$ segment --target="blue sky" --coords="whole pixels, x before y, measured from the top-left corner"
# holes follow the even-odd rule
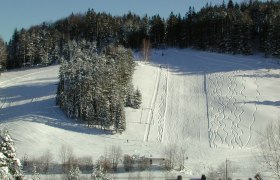
[[[159,14],[163,17],[167,18],[171,11],[184,15],[189,6],[194,6],[197,11],[208,2],[215,4],[221,4],[223,0],[1,0],[0,7],[0,36],[7,42],[10,38],[15,28],[21,29],[22,28],[28,28],[33,25],[39,24],[45,21],[52,22],[61,18],[66,17],[72,13],[86,12],[88,8],[93,8],[96,12],[103,11],[108,12],[114,15],[122,15],[130,11],[140,15],[146,14],[151,15]],[[235,0],[239,2],[244,0]]]

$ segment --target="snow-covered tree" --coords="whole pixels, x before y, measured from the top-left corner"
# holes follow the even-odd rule
[[[41,178],[40,179],[40,175],[37,171],[37,169],[36,165],[33,165],[32,176],[32,178],[30,179],[35,180],[40,180]]]
[[[73,168],[73,167],[72,165],[68,173],[68,180],[79,180],[80,176],[81,176],[81,172],[78,166],[75,167],[77,168]]]
[[[124,103],[129,95],[131,103],[134,96],[134,88],[132,84],[132,77],[135,64],[133,60],[132,52],[120,46],[110,46],[103,49],[101,54],[97,54],[95,48],[97,44],[84,41],[73,42],[68,42],[68,47],[72,48],[71,52],[65,53],[70,55],[65,56],[61,61],[60,73],[59,78],[60,80],[57,91],[57,104],[63,109],[67,116],[76,119],[82,120],[90,126],[92,125],[97,126],[103,129],[112,130],[116,132],[121,132],[125,130],[126,126],[124,108]]]
[[[10,179],[12,180],[12,176],[9,171],[8,163],[6,162],[8,162],[8,158],[1,152],[0,153],[0,179],[5,179],[10,180]]]
[[[133,104],[133,108],[139,109],[142,101],[142,96],[140,90],[137,88],[134,94],[134,98],[132,99],[134,99]]]
[[[259,152],[260,152],[259,156],[259,160],[264,168],[270,172],[272,173],[272,177],[276,179],[280,179],[280,121],[277,121],[276,123],[268,125],[262,138],[260,141]]]
[[[103,167],[97,167],[93,169],[93,173],[91,175],[91,180],[111,180],[112,178],[108,175],[106,173],[102,168]]]
[[[124,105],[123,101],[118,101],[116,105],[115,114],[115,118],[114,127],[116,131],[117,132],[123,133],[121,132],[125,131],[126,127],[126,122],[124,109]]]
[[[40,48],[39,52],[40,60],[41,64],[45,66],[50,65],[50,63],[51,63],[49,59],[49,55],[47,51],[45,50],[46,49]]]
[[[110,148],[108,154],[109,152],[109,160],[110,160],[114,171],[117,171],[117,167],[120,162],[120,161],[122,154],[122,150],[120,146],[118,146],[112,145]]]
[[[7,49],[5,44],[2,38],[0,36],[0,71],[6,68],[7,58]]]
[[[19,178],[23,176],[21,170],[21,164],[19,159],[17,158],[16,157],[16,151],[14,147],[14,143],[7,130],[5,130],[4,133],[1,133],[1,137],[0,152],[5,156],[6,162],[8,169],[8,173],[9,173],[15,178]]]

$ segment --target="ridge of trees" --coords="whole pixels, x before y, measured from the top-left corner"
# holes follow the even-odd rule
[[[172,12],[166,20],[158,15],[150,17],[146,15],[142,17],[130,12],[122,16],[113,16],[107,13],[99,13],[90,8],[86,13],[80,14],[72,14],[68,17],[57,21],[53,23],[44,23],[27,29],[15,30],[10,41],[6,44],[0,39],[0,62],[2,69],[6,69],[29,66],[39,64],[46,65],[57,62],[58,57],[62,54],[62,47],[70,40],[79,40],[84,39],[91,42],[96,41],[99,48],[109,43],[117,43],[129,48],[141,48],[143,39],[149,39],[154,47],[161,47],[162,45],[182,47],[193,47],[204,50],[208,50],[222,53],[243,54],[248,55],[257,51],[264,52],[266,56],[273,56],[280,57],[280,15],[280,2],[271,0],[264,2],[252,0],[238,4],[229,0],[227,6],[224,2],[220,5],[206,4],[200,11],[196,12],[193,7],[189,7],[185,15],[177,15]]]

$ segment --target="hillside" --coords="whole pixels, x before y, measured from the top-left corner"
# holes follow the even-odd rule
[[[279,119],[279,110],[280,74],[279,67],[274,60],[264,58],[258,55],[250,56],[235,56],[204,52],[187,49],[169,49],[165,50],[153,50],[150,64],[138,61],[133,79],[135,87],[140,88],[142,95],[142,107],[138,110],[126,108],[127,129],[124,133],[115,135],[109,134],[101,130],[90,129],[81,124],[67,118],[55,105],[55,97],[58,80],[58,65],[41,68],[5,72],[0,77],[0,109],[1,128],[7,128],[10,132],[15,141],[19,157],[23,157],[25,153],[30,157],[39,155],[49,148],[59,162],[59,149],[63,144],[71,145],[78,156],[91,155],[95,161],[104,152],[105,148],[113,144],[120,145],[125,153],[161,157],[163,148],[167,145],[175,144],[187,148],[186,174],[200,175],[207,172],[211,166],[216,167],[227,159],[240,168],[234,177],[252,177],[258,170],[255,161],[254,153],[258,144],[258,140],[268,123]]]

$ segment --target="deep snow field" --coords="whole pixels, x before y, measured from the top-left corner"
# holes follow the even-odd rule
[[[168,49],[166,50],[153,50],[150,63],[138,61],[133,79],[135,87],[140,88],[142,95],[142,102],[141,109],[126,108],[127,129],[124,133],[115,135],[107,134],[100,130],[92,129],[67,118],[55,104],[56,85],[58,81],[59,65],[42,68],[5,72],[0,77],[0,129],[7,128],[16,142],[18,157],[23,157],[26,153],[29,157],[41,155],[47,148],[53,153],[58,162],[61,145],[71,145],[77,156],[92,156],[95,162],[110,145],[120,145],[124,154],[134,154],[157,157],[162,157],[163,148],[167,145],[175,144],[186,148],[188,159],[185,164],[185,176],[206,174],[211,167],[216,167],[228,159],[233,167],[238,167],[232,178],[248,179],[264,169],[259,166],[255,156],[260,137],[268,124],[279,119],[280,113],[280,70],[275,60],[264,58],[260,55],[248,56],[236,56],[204,52],[188,49]]]

